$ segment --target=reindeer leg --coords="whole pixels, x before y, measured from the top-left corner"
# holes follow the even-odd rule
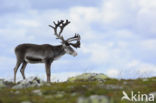
[[[16,83],[16,74],[19,67],[21,63],[20,61],[17,61],[16,65],[14,69],[14,83]]]
[[[20,71],[22,75],[23,79],[25,79],[25,73],[24,73],[26,65],[27,65],[27,62],[23,62],[22,66],[20,70]]]
[[[52,81],[51,80],[51,64],[52,62],[48,60],[49,61],[46,61],[45,65],[46,69],[47,81],[48,82]]]

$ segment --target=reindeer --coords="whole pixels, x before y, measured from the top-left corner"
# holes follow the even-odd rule
[[[15,52],[17,60],[16,65],[14,69],[14,81],[16,84],[16,74],[19,67],[22,63],[22,66],[20,70],[21,73],[24,80],[26,78],[25,75],[25,69],[27,64],[30,63],[44,63],[45,65],[46,72],[47,78],[47,82],[50,82],[51,74],[51,65],[53,61],[66,54],[69,54],[76,57],[77,53],[72,47],[76,48],[80,48],[80,35],[78,34],[74,34],[76,35],[65,40],[63,36],[60,34],[62,33],[64,28],[71,22],[67,20],[66,21],[62,20],[61,20],[57,22],[54,21],[54,26],[50,25],[48,26],[50,27],[54,30],[54,34],[56,37],[56,39],[60,39],[61,41],[61,45],[56,45],[56,46],[48,44],[39,45],[35,44],[22,44],[18,45],[15,49]],[[76,41],[74,44],[73,41]]]

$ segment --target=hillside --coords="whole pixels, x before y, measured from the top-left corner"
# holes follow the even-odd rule
[[[89,74],[83,74],[76,77],[69,78],[68,81],[64,82],[52,83],[45,83],[45,82],[35,78],[30,81],[18,82],[20,83],[16,84],[2,80],[0,80],[0,103],[136,103],[145,103],[145,99],[144,97],[144,101],[134,102],[127,100],[120,100],[123,96],[123,91],[127,93],[130,98],[131,96],[132,90],[135,95],[136,93],[136,99],[139,95],[141,97],[142,94],[153,95],[155,100],[156,100],[156,77],[146,78],[141,78],[133,80],[127,80],[121,79],[121,80],[110,78],[102,74],[91,74],[87,73]],[[154,102],[149,102],[148,100],[148,103],[156,103]],[[24,86],[26,86],[21,88],[21,83],[23,87]],[[39,83],[37,84],[32,84],[34,83]],[[152,101],[152,98],[148,98],[151,99]],[[31,85],[30,87],[28,86]]]

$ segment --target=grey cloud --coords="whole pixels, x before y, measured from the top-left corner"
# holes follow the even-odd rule
[[[97,2],[98,1],[92,0],[67,0],[69,1],[65,0],[45,0],[47,1],[41,0],[34,0],[36,1],[32,1],[32,8],[39,9],[54,9],[52,8],[57,9],[66,9],[70,7],[77,6],[95,6],[99,3],[100,3],[101,0]]]
[[[66,9],[70,8],[74,6],[98,6],[98,4],[102,1],[100,0],[98,2],[94,0],[1,0],[0,3],[1,4],[0,9],[0,14],[3,14],[13,12],[23,12],[31,9],[34,10],[40,10],[55,9]]]
[[[27,42],[40,44],[45,43],[58,44],[58,42],[52,34],[53,33],[48,26],[53,20],[61,18],[69,18],[72,22],[65,31],[64,34],[67,34],[67,36],[74,31],[79,33],[82,37],[82,46],[79,53],[79,56],[74,59],[74,58],[67,56],[63,57],[62,60],[69,60],[62,69],[61,61],[59,61],[51,67],[54,68],[53,72],[70,71],[85,72],[95,68],[96,72],[98,67],[100,72],[104,72],[110,68],[122,68],[126,69],[129,62],[136,59],[142,62],[151,63],[155,65],[154,61],[156,56],[155,54],[155,49],[151,49],[151,52],[147,47],[151,45],[155,45],[155,42],[147,43],[145,42],[142,47],[139,43],[143,40],[150,39],[152,35],[154,38],[155,29],[152,29],[156,27],[154,23],[155,19],[154,17],[154,13],[148,15],[144,14],[147,18],[141,18],[144,16],[137,16],[138,10],[137,8],[132,9],[130,5],[127,6],[127,0],[123,2],[115,4],[115,8],[112,10],[108,9],[104,12],[105,8],[101,1],[101,6],[97,7],[99,2],[91,0],[75,0],[77,1],[65,0],[48,0],[44,1],[38,0],[24,0],[20,1],[14,0],[1,0],[0,2],[2,6],[0,6],[0,14],[4,14],[0,16],[0,37],[4,39],[0,40],[3,44],[0,45],[2,51],[0,56],[15,57],[13,50],[15,46],[21,43],[27,43]],[[111,20],[109,17],[115,17],[111,14],[116,14],[116,12],[121,14],[116,18],[109,22],[105,19]],[[7,69],[1,72],[5,72],[14,66],[13,62],[12,65],[7,68],[6,64],[2,67]],[[69,67],[74,67],[74,65],[78,65],[81,64],[80,68],[78,67],[74,69]],[[92,61],[89,59],[92,55],[98,59],[92,58],[96,60]],[[96,16],[100,16],[100,19],[97,19]],[[92,6],[91,8],[87,8],[86,6]],[[136,67],[131,69],[134,70],[138,68]],[[102,64],[97,63],[99,60]],[[132,77],[135,75],[131,75],[128,77]],[[102,57],[103,53],[106,55]],[[126,71],[124,75],[126,78]],[[84,52],[81,51],[85,48]],[[36,69],[32,72],[35,73]],[[59,10],[53,10],[57,8]],[[38,25],[34,23],[40,23]],[[99,50],[101,52],[95,52]],[[113,10],[118,10],[114,12]],[[97,44],[97,46],[92,45]],[[148,46],[143,46],[146,44]],[[3,58],[3,63],[5,62]],[[99,49],[97,47],[100,46]],[[33,66],[29,68],[33,68]],[[147,48],[147,50],[144,49]],[[15,62],[15,60],[12,61]]]
[[[22,11],[21,12],[26,10],[30,8],[31,5],[29,1],[27,0],[1,0],[0,3],[0,12],[1,16],[3,14],[9,13],[16,12]]]

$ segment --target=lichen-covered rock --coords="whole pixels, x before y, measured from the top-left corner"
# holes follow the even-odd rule
[[[22,101],[24,102],[20,102],[23,103],[33,103],[29,101]]]
[[[109,101],[108,97],[104,96],[94,95],[91,96],[87,98],[83,97],[78,98],[78,99],[77,103],[110,103],[110,99]]]
[[[57,98],[62,98],[64,95],[64,93],[58,93],[54,96]]]
[[[0,88],[2,88],[6,87],[6,85],[4,81],[5,80],[0,79]]]
[[[109,84],[99,83],[97,87],[99,88],[103,88],[108,90],[112,90],[115,89],[113,90],[117,89],[119,90],[123,89],[123,86],[119,85],[114,85],[116,84],[112,85],[114,84]]]
[[[38,90],[34,90],[31,92],[39,96],[42,96],[42,93],[40,89],[36,89]]]
[[[16,94],[20,94],[20,91],[15,91],[14,93]]]
[[[103,81],[101,82],[105,81],[106,78],[109,78],[107,76],[101,73],[97,74],[99,73],[86,73],[73,77],[69,78],[67,81],[71,82],[78,81]]]
[[[41,86],[45,84],[45,82],[40,79],[36,77],[32,77],[28,78],[24,80],[21,81],[11,88],[15,89],[19,89],[33,87],[37,87]]]
[[[156,91],[154,92],[148,93],[151,94],[156,98]]]

